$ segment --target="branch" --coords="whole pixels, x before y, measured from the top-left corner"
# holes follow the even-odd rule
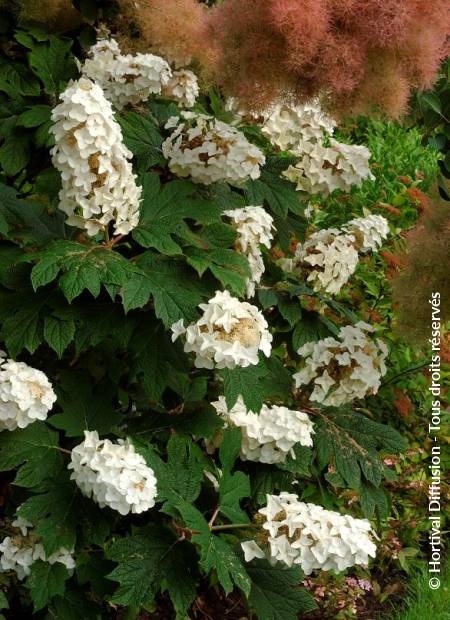
[[[229,524],[212,526],[210,529],[213,531],[219,531],[232,529],[249,528],[259,528],[259,526],[255,524],[249,523],[237,523],[233,524]]]

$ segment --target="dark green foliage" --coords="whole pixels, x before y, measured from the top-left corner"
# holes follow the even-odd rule
[[[354,411],[337,410],[321,414],[316,423],[316,430],[315,445],[317,452],[317,460],[320,467],[331,464],[333,468],[333,473],[325,475],[329,482],[337,486],[348,487],[355,489],[365,490],[363,508],[366,515],[370,516],[373,512],[372,502],[368,500],[370,489],[379,487],[385,474],[385,467],[380,458],[378,453],[381,449],[388,453],[395,453],[406,450],[406,443],[399,433],[392,428],[373,421]]]
[[[107,552],[107,558],[116,562],[120,565],[112,571],[108,577],[120,584],[113,597],[113,601],[125,605],[139,606],[151,603],[160,585],[161,580],[170,567],[174,558],[170,557],[171,549],[176,545],[176,539],[169,533],[160,528],[150,526],[141,533],[120,539],[111,545]],[[188,570],[184,577],[188,580]],[[191,587],[195,587],[195,582]]]
[[[302,571],[298,568],[287,569],[279,565],[271,566],[266,560],[255,560],[249,565],[248,570],[252,583],[249,602],[256,612],[260,620],[296,620],[299,614],[314,610],[317,606],[311,595],[304,590],[296,588],[302,577]]]
[[[70,577],[67,568],[62,564],[58,562],[54,564],[38,560],[31,566],[31,573],[27,580],[27,586],[34,604],[34,610],[38,611],[43,608],[56,596],[63,596],[65,589],[65,581]]]
[[[162,136],[152,118],[147,115],[138,114],[135,112],[125,112],[118,117],[122,129],[124,141],[126,145],[136,157],[136,163],[138,172],[145,172],[151,166],[164,163],[161,153]]]
[[[26,428],[0,434],[0,467],[3,471],[18,468],[15,480],[15,484],[26,487],[39,487],[46,479],[55,476],[62,467],[63,460],[58,448],[58,437],[57,433],[49,429],[45,423],[38,421]]]

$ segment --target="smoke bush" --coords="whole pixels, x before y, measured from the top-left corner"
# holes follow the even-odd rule
[[[195,57],[228,94],[241,98],[254,108],[263,109],[276,98],[304,101],[316,95],[326,95],[328,105],[342,114],[364,112],[375,107],[392,116],[398,116],[406,110],[411,90],[429,88],[436,76],[439,65],[446,52],[446,37],[450,28],[447,1],[431,0],[425,3],[420,0],[266,0],[225,0],[206,11],[205,6],[193,0],[155,0],[136,10],[136,19],[144,35],[161,53],[166,52],[184,61]],[[188,11],[191,17],[178,28]]]
[[[400,269],[395,271],[391,282],[398,332],[410,342],[426,342],[429,337],[430,305],[431,294],[438,292],[440,296],[440,320],[444,322],[450,320],[450,286],[448,274],[448,253],[450,245],[450,202],[435,197],[432,206],[424,211],[417,226],[404,237],[406,242],[403,251],[396,256]]]

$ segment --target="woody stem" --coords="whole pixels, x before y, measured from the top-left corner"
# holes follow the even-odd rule
[[[213,514],[209,522],[208,523],[209,528],[212,529],[213,529],[213,525],[220,511],[220,506],[217,506],[213,513]]]
[[[209,528],[213,531],[218,531],[231,529],[248,528],[258,528],[259,526],[255,524],[243,523],[237,523],[233,524],[228,524],[212,526]]]

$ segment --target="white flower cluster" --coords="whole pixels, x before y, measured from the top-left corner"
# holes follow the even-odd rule
[[[225,421],[229,425],[238,427],[242,429],[241,459],[271,464],[284,462],[289,454],[295,459],[293,448],[297,443],[303,446],[312,446],[313,424],[306,413],[299,411],[294,411],[282,406],[270,406],[263,404],[259,414],[247,410],[241,395],[232,408],[228,409],[225,398],[221,395],[218,401],[212,403],[217,412]]]
[[[130,161],[132,155],[123,143],[121,128],[114,119],[111,104],[105,97],[102,89],[87,78],[81,78],[77,81],[72,82],[60,96],[62,102],[53,109],[52,116],[53,124],[51,131],[55,138],[55,145],[52,151],[54,165],[61,173],[62,187],[59,197],[60,201],[59,208],[69,216],[67,220],[68,224],[85,228],[89,235],[94,235],[114,220],[116,234],[126,234],[138,225],[141,188],[136,185],[136,177],[133,173]]]
[[[354,236],[347,234],[343,234],[339,229],[323,229],[312,234],[304,243],[297,246],[293,263],[294,269],[298,269],[305,274],[307,282],[311,283],[315,291],[326,292],[332,294],[338,293],[354,272],[358,263],[358,253],[354,246]]]
[[[321,403],[327,406],[338,406],[358,398],[363,398],[369,394],[376,394],[386,370],[385,362],[388,352],[386,345],[379,339],[372,340],[366,335],[375,331],[371,326],[363,322],[359,322],[354,326],[346,326],[341,328],[337,338],[329,337],[319,341],[306,343],[297,352],[305,359],[305,365],[301,371],[293,375],[297,387],[313,382],[314,388],[309,398],[313,401]]]
[[[72,472],[71,477],[76,483],[84,495],[91,497],[102,507],[108,506],[122,515],[145,512],[154,506],[157,493],[156,480],[153,470],[147,466],[143,457],[135,452],[134,446],[127,440],[118,440],[117,444],[113,443],[107,439],[100,441],[97,431],[85,431],[85,440],[73,449],[71,455],[71,463],[67,466]]]
[[[236,245],[238,251],[246,256],[249,262],[251,273],[251,278],[247,280],[247,298],[253,297],[255,293],[255,285],[259,283],[263,274],[265,269],[260,246],[271,247],[273,223],[273,218],[266,212],[262,206],[249,206],[226,211],[225,210],[224,215],[230,217],[233,221],[238,234]]]
[[[320,194],[327,196],[337,189],[347,193],[354,186],[360,187],[364,179],[374,179],[369,167],[370,151],[364,146],[346,144],[337,142],[334,138],[330,138],[330,147],[317,143],[301,152],[296,153],[299,157],[298,163],[290,166],[283,172],[284,176],[297,185],[297,190],[306,192],[310,194]]]
[[[324,113],[317,102],[311,102],[295,106],[291,106],[284,104],[276,106],[266,119],[262,128],[262,133],[268,137],[271,142],[283,150],[290,150],[295,153],[301,153],[307,149],[313,144],[322,144],[324,137],[333,133],[336,123],[333,119]]]
[[[208,115],[182,111],[180,117],[171,117],[165,125],[166,129],[174,129],[170,136],[162,143],[162,149],[164,156],[168,161],[170,170],[178,176],[185,177],[190,176],[195,183],[210,184],[223,181],[238,185],[249,179],[257,179],[260,175],[260,167],[265,163],[265,158],[261,150],[246,139],[245,135],[234,127]]]
[[[389,233],[389,226],[386,218],[380,215],[371,215],[361,218],[356,218],[351,220],[345,225],[344,230],[354,236],[359,251],[364,253],[378,250]]]
[[[75,568],[75,561],[71,552],[64,548],[59,549],[58,551],[47,557],[40,539],[27,531],[33,527],[31,523],[22,517],[18,517],[15,521],[12,522],[12,526],[18,530],[16,535],[5,537],[0,544],[0,572],[14,571],[19,579],[22,580],[30,574],[32,564],[37,560],[41,560],[53,564],[58,562],[64,564],[70,572]]]
[[[243,367],[258,364],[258,354],[260,350],[268,357],[270,357],[272,337],[268,329],[268,325],[262,313],[254,306],[247,302],[242,302],[225,291],[216,291],[215,296],[206,303],[198,306],[203,312],[201,319],[185,328],[182,319],[172,325],[172,342],[182,334],[185,338],[184,351],[195,353],[195,367],[200,368],[234,368],[238,366]]]
[[[301,502],[296,495],[283,492],[278,495],[267,495],[267,506],[258,512],[265,518],[262,528],[268,533],[267,548],[262,549],[254,540],[242,543],[246,561],[250,561],[256,557],[263,558],[267,556],[273,562],[280,561],[289,566],[296,564],[300,565],[305,575],[310,575],[315,569],[340,572],[355,565],[368,565],[370,557],[376,557],[376,546],[371,538],[372,529],[368,519],[356,519],[349,515],[343,515],[334,511],[329,511],[318,505]]]
[[[119,110],[129,103],[135,104],[147,100],[151,94],[161,94],[162,88],[168,84],[171,76],[171,70],[169,65],[163,58],[150,54],[122,54],[118,44],[114,39],[102,39],[90,48],[88,57],[82,67],[82,75],[92,80],[102,88],[107,99]]]
[[[168,98],[175,99],[180,107],[189,108],[193,107],[199,94],[199,86],[197,77],[190,69],[182,69],[173,72],[172,76],[162,90],[162,95]]]
[[[24,428],[37,420],[45,420],[56,399],[51,383],[43,372],[30,366],[23,362],[19,362],[9,359],[4,359],[6,354],[0,350],[0,430],[14,430],[18,428]]]
[[[389,232],[388,222],[383,216],[375,215],[368,216],[351,220],[341,229],[323,229],[312,234],[304,243],[297,246],[294,259],[284,259],[282,266],[287,271],[293,271],[298,270],[304,274],[308,282],[312,284],[315,291],[337,294],[355,271],[359,260],[358,252],[366,253],[370,251],[379,249]]]

